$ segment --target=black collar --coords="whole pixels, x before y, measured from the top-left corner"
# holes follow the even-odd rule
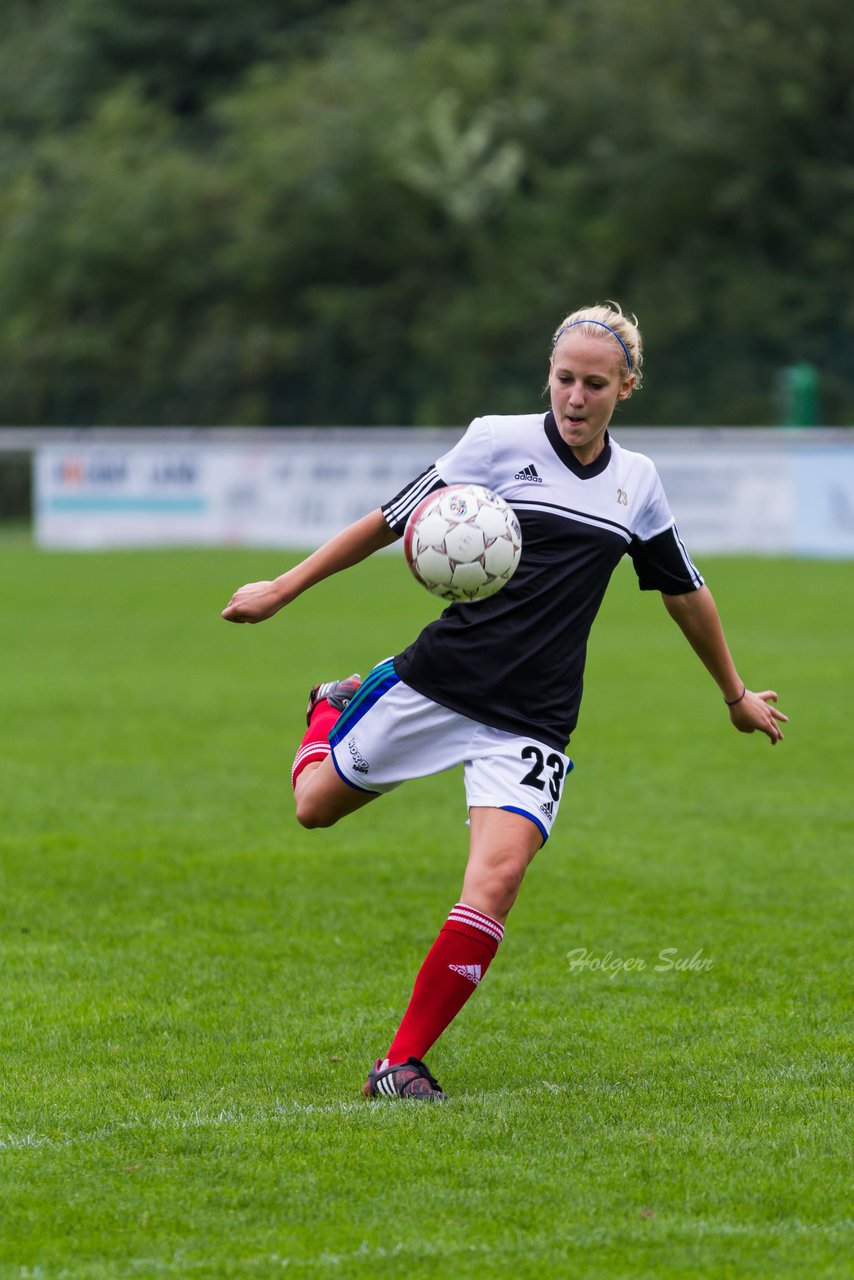
[[[589,464],[582,464],[560,434],[553,412],[549,410],[545,416],[544,427],[548,439],[561,461],[578,477],[582,479],[592,478],[602,473],[608,467],[611,457],[610,437],[606,429],[604,437],[604,447],[600,454]]]

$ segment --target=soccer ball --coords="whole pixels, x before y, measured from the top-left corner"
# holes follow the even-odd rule
[[[514,512],[500,496],[478,484],[455,484],[429,494],[410,515],[404,534],[404,552],[410,568],[417,580],[433,594],[450,601],[472,601],[487,598],[504,586],[516,570],[521,554],[521,530]]]

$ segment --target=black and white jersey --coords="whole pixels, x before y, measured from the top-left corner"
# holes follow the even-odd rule
[[[646,456],[623,449],[606,434],[604,451],[589,465],[582,465],[560,435],[552,412],[541,414],[477,417],[457,444],[381,509],[390,528],[401,535],[410,514],[427,493],[449,484],[471,482],[491,488],[512,506],[522,527],[522,556],[515,575],[497,594],[482,601],[452,605],[394,660],[396,672],[405,682],[434,701],[484,723],[563,749],[578,720],[588,635],[614,569],[624,554],[631,556],[642,589],[680,595],[697,589],[704,583],[680,539],[654,464]]]

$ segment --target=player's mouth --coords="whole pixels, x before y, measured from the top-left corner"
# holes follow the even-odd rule
[[[567,420],[570,425],[574,427],[580,426],[585,424],[586,419],[578,417],[567,416]]]

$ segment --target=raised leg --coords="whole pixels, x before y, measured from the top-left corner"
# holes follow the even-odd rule
[[[377,798],[378,793],[361,792],[343,782],[337,773],[329,755],[324,760],[307,764],[296,779],[294,790],[297,820],[303,827],[311,829],[330,827],[344,817]]]

